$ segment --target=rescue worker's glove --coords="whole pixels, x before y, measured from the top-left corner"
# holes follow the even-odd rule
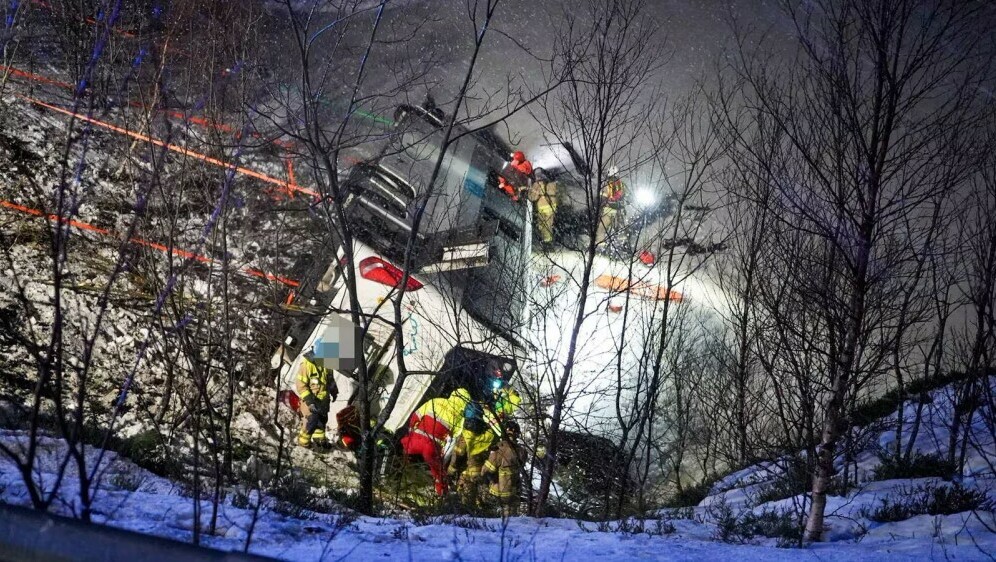
[[[309,409],[316,410],[318,406],[318,402],[317,397],[313,394],[309,394],[303,398],[303,402],[308,405]]]

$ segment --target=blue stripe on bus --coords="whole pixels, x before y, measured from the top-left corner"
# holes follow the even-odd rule
[[[464,189],[466,190],[476,197],[483,198],[485,191],[485,186],[487,175],[479,170],[469,169],[465,178]]]

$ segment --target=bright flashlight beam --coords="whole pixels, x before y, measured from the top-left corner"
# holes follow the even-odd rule
[[[652,190],[645,188],[636,189],[635,196],[635,201],[638,206],[642,208],[648,208],[655,204],[657,200],[656,194]]]

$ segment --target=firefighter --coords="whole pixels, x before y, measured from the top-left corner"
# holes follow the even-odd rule
[[[536,168],[535,173],[535,181],[529,189],[529,199],[535,204],[536,217],[536,223],[544,251],[549,251],[552,246],[553,238],[554,218],[557,206],[557,185],[542,168]]]
[[[448,444],[462,433],[466,406],[472,402],[469,391],[464,388],[458,388],[445,398],[435,398],[428,401],[421,406],[411,415],[407,434],[400,441],[406,455],[420,456],[427,464],[432,475],[437,495],[444,495],[448,489],[443,462],[444,452]]]
[[[448,473],[451,479],[457,481],[457,488],[467,504],[476,504],[478,493],[478,484],[482,467],[492,445],[497,438],[495,434],[483,419],[483,409],[478,403],[469,403],[465,412],[464,427],[454,446],[453,453],[448,464]]]
[[[596,233],[596,245],[602,246],[606,240],[608,234],[613,233],[617,229],[618,215],[624,204],[625,185],[618,176],[619,171],[617,167],[613,165],[608,168],[608,176],[601,190],[601,212]]]
[[[504,517],[513,515],[517,512],[519,501],[519,489],[520,473],[523,465],[524,455],[517,442],[520,435],[519,425],[514,420],[508,420],[503,423],[503,434],[497,445],[491,452],[481,471],[481,475],[486,481],[490,481],[489,494],[493,502],[497,503]]]
[[[516,151],[511,156],[512,159],[499,176],[499,188],[507,194],[514,201],[518,201],[520,192],[528,189],[530,183],[533,175],[533,168],[531,162],[527,159],[522,151]]]
[[[522,400],[520,395],[515,389],[511,387],[505,374],[498,370],[492,380],[492,408],[485,414],[492,413],[498,418],[503,419],[511,416],[518,408]],[[500,436],[500,430],[493,426],[497,432]]]
[[[302,417],[302,426],[298,436],[298,446],[307,447],[314,445],[320,447],[328,446],[325,430],[329,415],[331,401],[337,400],[338,390],[334,378],[329,371],[320,365],[313,350],[304,357],[298,369],[296,380],[296,390],[301,401],[300,406]]]

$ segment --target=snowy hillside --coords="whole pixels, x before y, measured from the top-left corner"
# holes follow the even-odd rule
[[[203,537],[203,545],[226,550],[241,550],[248,539],[251,552],[289,560],[313,559],[384,560],[569,560],[592,559],[615,560],[726,560],[745,557],[769,560],[797,560],[801,552],[785,547],[786,539],[762,534],[786,534],[781,514],[790,513],[804,501],[800,495],[757,504],[757,499],[785,474],[780,462],[759,464],[726,476],[715,484],[711,494],[696,508],[664,510],[644,520],[599,523],[517,517],[506,521],[453,516],[362,517],[337,506],[333,501],[311,502],[316,511],[268,496],[229,489],[219,507],[214,534]],[[927,559],[986,560],[996,549],[996,514],[992,510],[994,475],[992,468],[996,447],[970,452],[965,474],[958,483],[932,478],[872,481],[878,460],[871,447],[858,461],[859,486],[844,496],[830,498],[827,542],[806,546],[806,553],[820,560],[918,560]],[[196,516],[190,489],[148,472],[110,452],[102,467],[101,490],[96,498],[95,521],[123,528],[189,542]],[[913,506],[927,490],[954,489],[989,497],[979,510],[935,515],[927,513],[905,517],[903,511],[881,509],[890,506]],[[944,428],[950,414],[944,407],[948,387],[933,392],[916,445],[922,455],[943,451],[947,439]],[[10,463],[0,463],[0,499],[9,504],[29,505],[23,485]],[[57,439],[41,439],[41,481],[51,485],[64,445]],[[70,468],[53,511],[72,515],[76,493]],[[3,431],[0,442],[7,447],[25,446],[21,432]],[[212,511],[211,502],[203,499],[199,507],[202,528],[207,531]],[[893,435],[888,431],[878,433],[875,446],[888,446]],[[985,439],[980,418],[971,426],[979,439]],[[329,491],[314,490],[314,495],[327,498]],[[896,521],[879,521],[897,513]],[[906,405],[911,416],[915,404]]]
[[[662,0],[240,0],[34,0],[5,2],[0,69],[0,562],[17,538],[41,536],[28,549],[65,545],[70,559],[86,558],[87,533],[152,538],[288,560],[996,560],[996,112],[986,96],[996,76],[996,2],[885,0],[666,2]],[[28,521],[72,517],[73,536]],[[127,559],[122,542],[110,540],[102,558]]]
[[[952,547],[963,556],[974,556],[961,548],[966,545],[977,546],[976,557],[996,550],[996,515],[993,511],[996,498],[996,442],[981,416],[976,415],[971,426],[972,437],[981,445],[967,451],[964,473],[947,481],[939,477],[891,479],[880,457],[895,443],[895,429],[873,432],[868,445],[847,468],[856,475],[857,485],[843,494],[828,499],[825,539],[832,542],[856,543],[876,549],[887,548],[895,552],[943,557]],[[728,475],[716,482],[695,511],[709,515],[732,514],[741,518],[774,513],[806,512],[806,496],[784,493],[784,483],[792,470],[793,460],[786,458],[755,465]],[[913,447],[915,457],[941,458],[947,450],[951,420],[952,387],[948,386],[931,392],[921,414],[923,421]],[[918,404],[904,404],[904,433],[909,436]],[[981,506],[977,511],[959,509],[960,501]],[[838,471],[844,472],[844,459],[838,457]],[[880,420],[871,426],[889,426],[886,420]]]

